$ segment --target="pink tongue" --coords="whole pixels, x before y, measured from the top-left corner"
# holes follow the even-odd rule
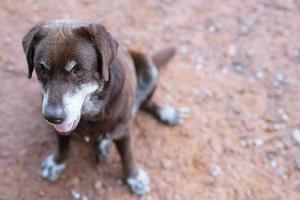
[[[57,131],[61,133],[65,133],[71,131],[72,127],[73,127],[73,123],[68,123],[70,124],[60,125],[53,125],[53,126]]]

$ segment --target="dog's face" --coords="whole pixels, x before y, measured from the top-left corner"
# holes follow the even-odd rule
[[[27,59],[29,73],[27,77],[31,77],[33,70],[35,70],[38,79],[42,86],[43,99],[42,106],[42,113],[45,120],[53,126],[59,133],[68,133],[76,128],[81,116],[81,111],[86,99],[95,92],[101,93],[104,83],[109,81],[110,69],[110,65],[117,52],[118,43],[112,37],[101,25],[92,24],[88,25],[71,21],[67,22],[63,21],[51,21],[33,27],[23,39],[22,43]]]

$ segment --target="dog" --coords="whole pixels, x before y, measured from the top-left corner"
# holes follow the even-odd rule
[[[34,70],[42,90],[42,114],[45,121],[53,127],[57,134],[57,152],[49,155],[42,161],[41,176],[48,181],[56,181],[66,166],[71,138],[79,128],[86,127],[95,130],[95,140],[96,152],[98,160],[104,160],[108,155],[110,149],[114,143],[120,155],[123,168],[128,186],[136,195],[143,195],[150,191],[150,179],[146,171],[136,164],[131,146],[131,134],[132,122],[138,111],[142,109],[151,114],[160,121],[169,125],[175,125],[183,122],[189,111],[185,109],[175,109],[169,106],[162,107],[151,100],[158,82],[158,70],[168,62],[175,54],[175,48],[167,48],[158,52],[152,56],[148,56],[143,53],[131,50],[123,50],[115,38],[101,24],[89,23],[76,20],[54,20],[38,23],[23,37],[22,44],[26,57],[28,68],[28,78],[30,79]],[[85,132],[86,135],[92,134]]]

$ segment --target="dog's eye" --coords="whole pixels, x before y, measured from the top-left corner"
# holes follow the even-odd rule
[[[77,64],[72,70],[72,73],[76,74],[80,74],[81,72],[81,70]]]
[[[43,73],[46,73],[47,69],[46,64],[43,62],[39,63],[39,65],[37,67],[38,70]]]

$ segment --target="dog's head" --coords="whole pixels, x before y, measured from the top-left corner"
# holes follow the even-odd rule
[[[75,129],[80,119],[82,107],[86,98],[96,92],[101,93],[104,83],[110,80],[110,67],[113,60],[117,53],[118,45],[117,41],[106,31],[104,27],[98,24],[88,24],[72,21],[50,21],[39,24],[32,28],[22,40],[23,49],[26,55],[28,67],[28,78],[31,78],[34,69],[38,79],[42,86],[43,99],[42,108],[42,112],[43,116],[48,123],[52,124],[57,131],[61,133],[68,133]]]

